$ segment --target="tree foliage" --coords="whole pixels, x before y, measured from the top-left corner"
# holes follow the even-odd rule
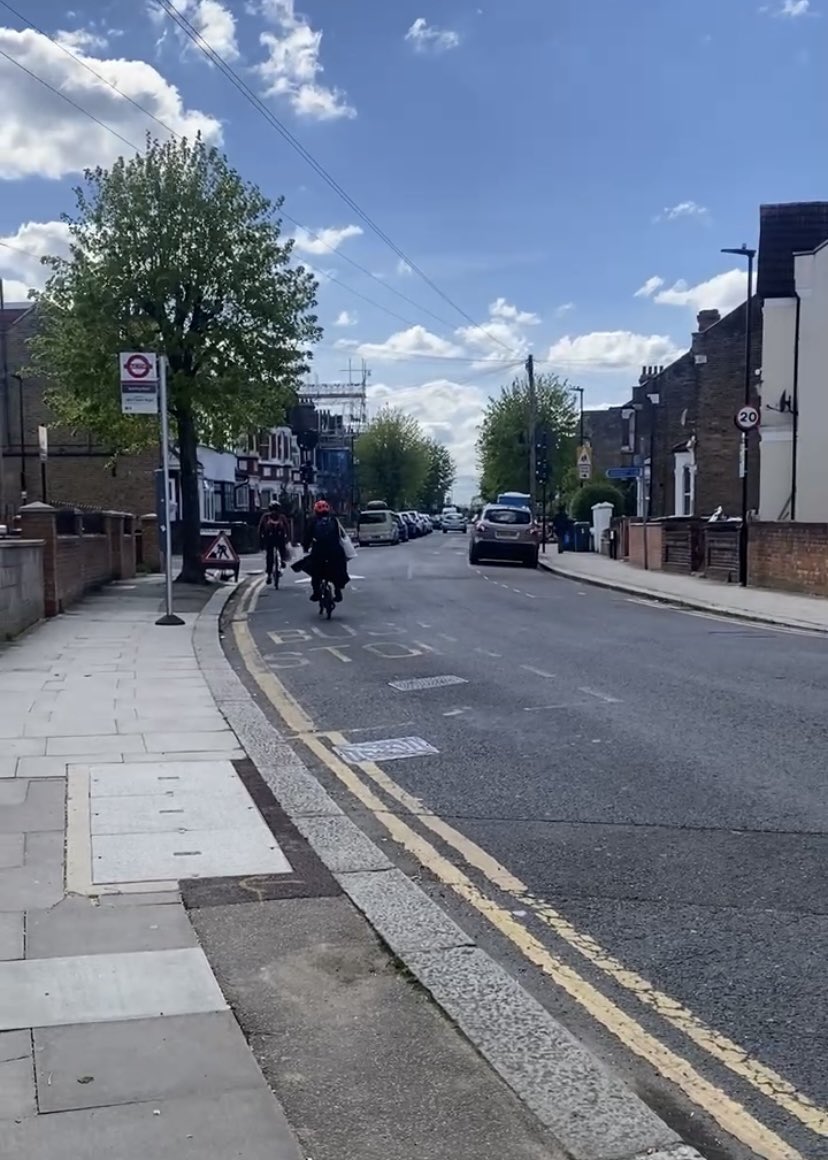
[[[399,409],[384,407],[356,443],[361,501],[384,500],[394,509],[423,506],[430,500],[430,507],[440,503],[455,478],[455,467],[449,452],[434,440],[426,437],[416,420]]]
[[[491,502],[502,491],[530,492],[529,420],[530,402],[528,379],[523,377],[514,380],[510,386],[502,389],[499,396],[489,401],[480,427],[477,444],[478,461],[481,474],[481,491],[484,499]],[[546,431],[549,472],[548,491],[551,496],[557,491],[566,468],[574,461],[575,447],[576,413],[571,386],[550,374],[536,375],[537,431]]]
[[[577,521],[586,521],[592,523],[592,509],[593,505],[604,502],[609,502],[613,504],[613,515],[624,515],[625,505],[625,496],[619,489],[608,482],[594,482],[586,484],[575,493],[571,504],[573,518]]]
[[[292,242],[283,238],[275,204],[231,169],[225,157],[201,141],[148,141],[144,153],[85,173],[85,186],[76,190],[76,216],[65,216],[71,231],[71,258],[47,260],[53,272],[38,301],[41,325],[32,349],[35,368],[50,384],[49,401],[61,422],[72,429],[89,431],[117,453],[154,445],[158,438],[157,420],[120,414],[117,355],[122,350],[156,351],[167,355],[169,412],[180,463],[184,565],[181,579],[199,580],[200,531],[197,444],[231,449],[243,433],[281,422],[307,369],[311,345],[322,336],[315,317],[316,283],[309,271],[291,264]]]
[[[427,470],[424,482],[418,496],[418,506],[420,510],[427,512],[442,510],[447,495],[450,491],[456,479],[456,465],[448,449],[430,436],[423,441],[427,460]]]

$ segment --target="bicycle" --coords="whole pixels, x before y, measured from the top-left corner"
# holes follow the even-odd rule
[[[328,620],[330,620],[336,603],[333,588],[329,580],[325,579],[320,581],[319,596],[319,616],[325,615]]]

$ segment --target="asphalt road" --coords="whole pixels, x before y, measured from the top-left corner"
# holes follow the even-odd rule
[[[828,639],[674,611],[511,565],[469,567],[465,536],[438,534],[403,546],[362,550],[351,568],[354,581],[330,624],[318,620],[305,585],[289,573],[279,591],[263,590],[248,624],[270,669],[309,715],[318,734],[343,734],[349,743],[418,736],[437,752],[378,763],[395,784],[522,880],[528,890],[507,900],[526,928],[728,1099],[808,1160],[828,1155],[828,1121],[818,1119],[828,1100],[828,983],[828,762],[826,758]],[[711,1158],[751,1155],[716,1123],[717,1098],[701,1105],[603,1028],[522,957],[520,949],[492,935],[490,949]],[[453,676],[463,682],[401,692],[390,681]],[[374,824],[340,786],[329,786],[369,830]],[[460,864],[462,843],[439,850]],[[411,871],[411,858],[399,851],[400,864]]]

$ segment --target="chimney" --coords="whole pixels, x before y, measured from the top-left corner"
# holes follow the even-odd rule
[[[721,316],[719,310],[715,309],[707,309],[699,312],[697,316],[697,329],[698,333],[702,333],[721,320]]]

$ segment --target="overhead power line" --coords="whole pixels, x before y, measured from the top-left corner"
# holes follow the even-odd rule
[[[112,81],[95,69],[67,46],[30,20],[6,0],[0,0],[3,7],[29,28],[46,38],[57,48],[136,109],[177,139],[182,139],[182,135],[144,105],[127,94]],[[453,330],[453,324],[390,284],[346,253],[329,244],[319,233],[306,226],[281,207],[278,213],[296,228],[304,231],[310,239],[323,246],[327,251],[343,260],[393,294],[448,329]],[[140,152],[137,146],[83,107],[1,50],[3,56],[55,94],[92,120],[136,152]],[[419,325],[363,294],[348,284],[329,275],[329,280],[383,312],[409,326]]]
[[[443,300],[473,327],[480,330],[510,353],[515,354],[505,343],[479,323],[460,306],[418,266],[361,207],[247,84],[238,75],[222,56],[214,50],[184,14],[176,10],[170,0],[154,0],[162,10],[265,118],[268,122],[370,229],[382,241]]]

